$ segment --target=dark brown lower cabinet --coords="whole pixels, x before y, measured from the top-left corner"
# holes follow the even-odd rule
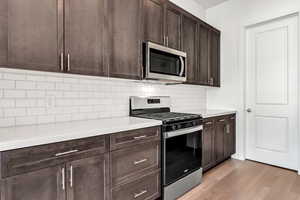
[[[236,118],[234,113],[233,115],[228,115],[208,118],[204,119],[203,140],[202,162],[203,170],[206,171],[210,169],[225,160],[231,157],[236,151],[236,141],[235,122]]]
[[[215,163],[214,154],[214,137],[215,133],[214,120],[210,118],[204,120],[203,139],[202,152],[203,150],[202,163],[203,169],[205,170],[209,168]]]
[[[14,150],[2,152],[0,152],[0,200],[120,200],[134,199],[141,200],[154,200],[160,197],[160,134],[160,127],[147,128],[117,133],[105,136],[99,136],[81,139]],[[110,140],[112,149],[109,150],[109,142]]]
[[[71,162],[66,164],[68,185],[67,196],[67,200],[97,200],[101,199],[105,200],[109,200],[109,185],[108,181],[109,173],[109,165],[108,154],[104,154],[99,156],[82,159]]]
[[[44,169],[32,172],[7,178],[3,181],[3,185],[2,196],[1,200],[65,200],[65,194],[64,189],[62,182],[63,181],[62,174],[66,167],[62,165],[61,166],[57,166]]]

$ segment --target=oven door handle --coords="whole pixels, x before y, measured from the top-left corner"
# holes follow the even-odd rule
[[[181,129],[174,131],[165,132],[164,135],[165,140],[166,138],[170,138],[182,135],[184,135],[195,132],[203,130],[203,125],[198,125],[200,126],[197,126],[189,128]]]

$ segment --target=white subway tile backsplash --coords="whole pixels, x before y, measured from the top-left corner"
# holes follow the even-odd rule
[[[4,116],[7,117],[12,117],[25,116],[26,114],[26,109],[24,108],[5,108],[4,111]]]
[[[15,100],[13,99],[5,99],[1,98],[0,101],[0,108],[6,108],[15,107]]]
[[[15,88],[15,81],[11,80],[0,80],[0,89],[11,89]]]
[[[38,123],[37,122],[37,116],[27,116],[23,117],[16,117],[15,122],[16,126],[29,125]]]
[[[20,98],[25,98],[26,96],[26,90],[20,90],[14,89],[16,90],[10,89],[12,90],[4,90],[4,98],[17,98],[15,99]]]
[[[129,96],[143,96],[156,95],[171,96],[172,100],[172,111],[192,112],[206,107],[206,89],[200,86],[186,85],[176,85],[168,86],[160,84],[152,84],[130,80],[110,78],[82,76],[78,75],[29,71],[27,70],[16,70],[1,68],[0,71],[0,127],[35,124],[58,122],[63,122],[73,120],[81,120],[112,117],[129,116]]]
[[[0,127],[4,127],[15,126],[16,125],[15,121],[15,117],[12,117],[8,118],[0,118]]]
[[[36,82],[32,81],[16,81],[16,89],[23,89],[28,90],[37,88],[36,87]]]

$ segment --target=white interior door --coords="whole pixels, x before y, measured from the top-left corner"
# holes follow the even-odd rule
[[[293,15],[253,26],[247,29],[247,41],[246,45],[247,49],[247,78],[246,99],[247,119],[246,128],[247,132],[246,143],[246,158],[252,160],[291,169],[297,169],[297,131],[298,127],[297,122],[297,108],[298,72],[297,68],[298,62],[298,15]]]

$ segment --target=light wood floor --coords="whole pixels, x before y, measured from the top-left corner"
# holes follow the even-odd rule
[[[225,162],[216,168],[206,173],[203,179],[203,183],[179,199],[180,200],[300,200],[300,176],[298,176],[296,172],[271,166],[249,161],[240,161],[232,159]]]

